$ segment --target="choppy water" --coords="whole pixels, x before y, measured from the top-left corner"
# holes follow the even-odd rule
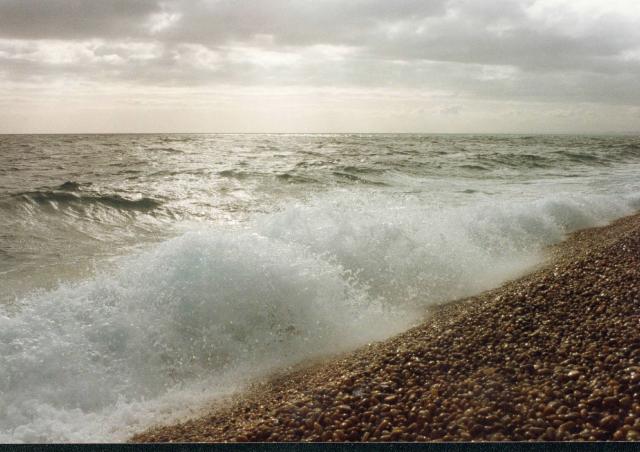
[[[170,419],[207,400],[240,387],[248,378],[319,355],[347,349],[396,333],[419,321],[426,305],[480,292],[526,272],[542,261],[544,248],[577,228],[603,224],[640,208],[640,137],[415,135],[43,135],[0,137],[0,441],[119,441],[155,421]]]

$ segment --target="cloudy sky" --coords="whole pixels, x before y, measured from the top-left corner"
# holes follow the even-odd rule
[[[27,132],[326,132],[607,132],[640,131],[640,1],[634,0],[106,0],[0,0],[0,133]]]

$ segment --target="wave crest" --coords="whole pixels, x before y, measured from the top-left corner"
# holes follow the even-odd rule
[[[97,205],[101,205],[120,210],[128,210],[147,211],[155,209],[163,204],[159,201],[148,197],[144,197],[137,199],[128,199],[116,194],[91,194],[78,191],[79,184],[71,182],[66,182],[59,187],[59,190],[41,190],[18,193],[11,196],[9,203],[14,205],[20,203],[27,202],[34,205],[45,206],[71,206],[76,205],[80,206]]]

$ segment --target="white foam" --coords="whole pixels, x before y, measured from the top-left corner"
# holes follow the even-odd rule
[[[236,389],[251,378],[320,354],[340,351],[399,332],[418,319],[424,305],[468,295],[497,285],[524,272],[540,261],[542,246],[560,240],[568,230],[599,224],[632,211],[638,202],[610,196],[583,197],[559,194],[529,200],[500,198],[469,206],[439,207],[405,195],[373,194],[351,190],[323,195],[310,202],[292,205],[278,212],[259,216],[244,226],[232,229],[202,228],[154,246],[146,252],[123,259],[118,271],[98,274],[94,278],[22,299],[16,313],[0,316],[0,442],[73,441],[119,441],[153,423],[173,419],[207,400]]]

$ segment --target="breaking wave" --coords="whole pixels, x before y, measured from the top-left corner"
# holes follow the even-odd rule
[[[568,231],[604,223],[640,207],[639,197],[587,196],[557,194],[526,202],[504,198],[465,207],[435,207],[405,195],[401,203],[391,195],[339,190],[256,217],[244,225],[233,227],[199,227],[122,260],[116,270],[102,272],[82,282],[61,284],[56,290],[30,294],[0,316],[0,394],[0,442],[77,441],[119,441],[150,424],[186,413],[184,408],[241,387],[250,379],[303,360],[344,350],[392,335],[420,320],[426,305],[478,293],[526,272],[542,261],[544,246],[561,240]]]

